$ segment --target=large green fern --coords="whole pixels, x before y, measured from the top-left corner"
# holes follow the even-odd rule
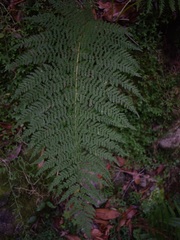
[[[75,216],[76,224],[86,232],[90,230],[94,211],[93,207],[102,196],[97,186],[99,182],[103,186],[111,185],[110,175],[106,167],[106,161],[115,161],[113,155],[124,155],[121,131],[125,128],[132,128],[125,115],[127,110],[137,114],[132,102],[131,95],[139,96],[139,92],[129,79],[134,76],[138,76],[138,64],[128,52],[137,48],[128,39],[126,30],[118,26],[103,22],[94,20],[91,9],[86,6],[82,9],[75,5],[61,2],[57,5],[54,0],[54,11],[33,17],[29,19],[44,31],[38,34],[25,39],[19,47],[26,50],[10,67],[14,68],[24,65],[30,65],[34,68],[19,86],[15,94],[15,98],[20,100],[17,108],[18,118],[18,124],[25,124],[24,138],[29,144],[29,148],[33,149],[33,156],[41,155],[37,162],[44,161],[44,166],[40,169],[40,173],[45,173],[50,180],[49,190],[61,197],[61,202],[68,199],[66,216]],[[98,174],[102,174],[103,178],[98,178]]]

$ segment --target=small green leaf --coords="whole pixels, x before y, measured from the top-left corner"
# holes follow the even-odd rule
[[[37,211],[39,212],[40,211],[45,208],[45,202],[41,202],[38,206],[36,210]]]
[[[4,37],[4,34],[2,33],[0,33],[0,39]]]
[[[47,203],[46,201],[46,205],[49,207],[54,209],[55,208],[57,207],[52,204],[52,203],[48,201]]]
[[[30,224],[34,223],[37,219],[37,217],[35,216],[31,216],[28,221],[29,225]]]

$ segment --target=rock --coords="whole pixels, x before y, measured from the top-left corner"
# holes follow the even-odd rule
[[[167,149],[172,149],[179,148],[180,146],[180,119],[179,121],[174,124],[174,125],[168,132],[164,137],[159,140],[158,140],[157,144],[160,148]]]

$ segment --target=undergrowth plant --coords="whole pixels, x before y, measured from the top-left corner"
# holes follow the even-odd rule
[[[168,12],[169,9],[172,12],[179,11],[180,9],[180,1],[178,0],[156,0],[158,1],[150,0],[145,0],[147,1],[142,0],[140,1],[139,2],[140,5],[144,5],[145,7],[145,11],[148,13],[156,9],[159,13],[160,15],[166,12]]]
[[[54,11],[34,16],[28,20],[41,27],[42,31],[38,34],[23,40],[21,45],[16,46],[22,49],[26,49],[9,68],[15,70],[22,66],[32,65],[34,67],[19,85],[14,97],[17,102],[17,108],[15,113],[18,124],[24,127],[23,141],[26,141],[33,152],[32,157],[40,156],[35,164],[41,163],[39,174],[44,174],[49,180],[49,191],[61,197],[61,201],[67,201],[65,216],[69,219],[73,218],[76,225],[86,233],[90,233],[91,225],[94,214],[94,206],[97,206],[98,200],[102,201],[102,194],[100,186],[111,186],[110,174],[106,168],[106,161],[115,162],[114,155],[126,156],[123,150],[124,141],[121,133],[125,128],[134,129],[129,122],[125,114],[128,110],[137,116],[132,97],[141,97],[131,80],[132,77],[138,77],[139,66],[129,52],[138,48],[128,39],[128,34],[126,30],[118,26],[95,20],[91,10],[88,6],[79,7],[74,3],[66,3],[54,1],[50,1],[54,7]],[[97,177],[101,174],[102,178]]]
[[[174,197],[173,199],[169,199],[169,201],[165,200],[163,195],[162,192],[157,189],[152,195],[154,195],[151,197],[142,204],[143,211],[147,220],[148,220],[149,226],[149,232],[153,238],[161,240],[166,239],[179,239],[180,237],[180,202],[179,197]]]

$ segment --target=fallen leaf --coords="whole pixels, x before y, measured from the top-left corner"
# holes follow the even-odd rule
[[[124,226],[127,220],[128,219],[125,218],[121,219],[118,226],[118,230],[123,226]]]
[[[124,1],[120,2],[112,1],[105,2],[101,0],[99,0],[98,2],[97,0],[98,7],[101,13],[101,17],[102,17],[108,21],[113,22],[120,21],[118,20],[129,21],[133,21],[135,20],[137,16],[137,12],[135,7],[133,5],[135,4],[131,4],[131,1]]]
[[[120,214],[117,210],[111,209],[96,209],[96,214],[95,218],[99,218],[105,220],[115,219],[116,218],[120,216]]]
[[[131,182],[132,181],[129,181],[125,184],[124,184],[122,189],[125,193],[127,191],[130,186]]]
[[[108,2],[104,2],[106,3],[99,1],[98,2],[98,7],[101,9],[106,9],[106,11],[110,8],[112,7],[112,3]]]
[[[45,162],[44,161],[43,159],[42,161],[38,163],[38,169],[42,168],[43,167]],[[45,149],[44,148],[41,150],[40,157],[44,154]]]
[[[104,237],[104,236],[100,237],[96,237],[92,239],[94,240],[105,240]]]
[[[99,224],[101,224],[105,226],[108,225],[109,222],[106,220],[98,219],[94,219],[95,222]]]
[[[100,237],[104,234],[98,229],[93,229],[91,232],[91,236],[94,238]]]
[[[10,123],[0,122],[0,127],[4,128],[5,129],[11,129],[12,127],[12,125]]]
[[[116,158],[118,162],[120,167],[124,166],[125,164],[125,159],[121,157],[117,156]]]
[[[110,230],[114,227],[112,225],[108,225],[105,232],[105,236],[109,236],[109,234]],[[107,239],[108,239],[108,238],[107,237]]]
[[[111,200],[110,199],[108,200],[107,201],[105,205],[105,208],[111,208],[112,207],[111,204]]]
[[[25,1],[23,0],[11,0],[10,3],[9,8],[13,8],[17,5]]]
[[[163,172],[165,168],[165,166],[166,165],[163,164],[159,165],[160,166],[156,169],[156,173],[159,174]]]
[[[16,159],[19,155],[21,151],[22,147],[22,143],[20,143],[18,147],[14,150],[13,151],[7,158],[9,161]]]
[[[81,240],[78,236],[72,235],[68,235],[70,234],[66,235],[65,234],[66,239],[71,240]]]
[[[116,3],[112,2],[108,2],[104,3],[105,2],[98,1],[98,5],[99,9],[102,9],[103,11],[102,16],[108,21],[112,22],[116,21],[118,16],[119,16],[119,14],[122,10],[124,6],[123,4]]]
[[[98,19],[97,14],[95,9],[92,9],[92,12],[95,20],[97,20]]]
[[[63,218],[59,217],[55,217],[53,220],[53,225],[55,229],[59,230],[61,226],[64,222]]]
[[[132,224],[132,220],[130,219],[126,222],[126,226],[128,226],[130,236],[132,237],[132,233],[133,229]]]
[[[140,175],[138,174],[134,175],[133,177],[135,184],[139,185],[141,181]]]
[[[38,169],[42,168],[44,165],[44,160],[43,160],[39,163],[38,164]]]
[[[137,215],[135,214],[139,211],[137,211],[137,207],[133,206],[132,206],[127,210],[126,215],[127,220],[128,219],[131,219],[135,216],[133,215]]]
[[[111,164],[109,162],[106,166],[106,168],[108,171],[111,167]]]
[[[125,225],[128,226],[131,222],[130,220],[136,215],[138,211],[137,212],[137,207],[132,205],[133,206],[131,206],[122,214],[122,218],[120,220],[117,230],[119,231],[121,227]]]
[[[11,15],[15,21],[20,22],[22,18],[22,12],[20,10],[19,11],[17,7],[19,4],[24,2],[24,0],[11,0],[9,5],[8,8],[9,11]]]

